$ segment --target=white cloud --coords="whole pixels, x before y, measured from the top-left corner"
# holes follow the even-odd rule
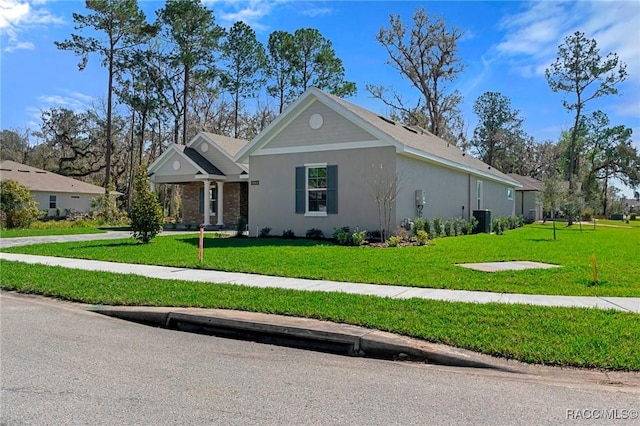
[[[497,51],[507,57],[516,58],[520,57],[532,64],[529,70],[541,75],[547,65],[552,62],[556,55],[558,46],[563,43],[565,37],[577,31],[585,33],[586,37],[595,39],[603,56],[610,52],[616,52],[625,63],[640,64],[640,46],[637,28],[640,26],[640,9],[636,2],[618,2],[597,1],[593,2],[541,2],[531,3],[526,10],[518,14],[504,17],[500,25],[506,33],[503,39],[496,47]]]
[[[304,9],[300,12],[300,13],[307,16],[312,17],[324,16],[332,14],[334,11],[333,9],[326,7],[312,7]]]
[[[91,96],[78,92],[66,90],[62,90],[62,94],[46,95],[42,95],[38,97],[38,101],[42,104],[41,108],[38,108],[37,111],[45,110],[51,108],[56,108],[60,107],[69,109],[75,112],[84,112],[91,108],[92,103],[95,99]],[[35,111],[36,107],[29,110]]]
[[[236,21],[242,21],[256,31],[266,30],[266,26],[259,21],[270,14],[274,6],[283,2],[276,0],[252,0],[248,1],[218,0],[204,2],[211,5],[217,18],[220,20],[220,24],[226,27],[231,27]]]
[[[20,42],[14,41],[16,42],[9,42],[12,43],[3,50],[10,53],[18,50],[33,50],[35,49],[35,45],[31,42]]]
[[[45,2],[42,0],[30,1],[32,2],[17,0],[0,0],[0,37],[5,38],[6,36],[8,46],[4,49],[7,53],[22,49],[35,49],[34,42],[20,40],[19,35],[35,27],[52,25],[64,23],[64,19],[54,15],[48,10],[42,7]]]

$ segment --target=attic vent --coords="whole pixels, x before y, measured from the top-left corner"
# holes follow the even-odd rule
[[[393,125],[397,124],[394,121],[389,119],[382,116],[378,116],[379,118],[388,123]]]
[[[405,129],[415,134],[419,134],[418,133],[415,129],[413,129],[407,126],[403,126]]]

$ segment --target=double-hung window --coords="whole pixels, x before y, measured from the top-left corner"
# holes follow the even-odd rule
[[[307,200],[306,211],[309,213],[326,213],[327,209],[327,169],[326,164],[322,166],[310,166],[306,168],[307,188]]]
[[[324,216],[338,213],[338,201],[337,190],[338,180],[337,165],[328,165],[325,163],[314,163],[296,167],[295,176],[295,185],[296,189],[295,198],[295,210],[297,214],[304,214],[307,216]]]
[[[49,207],[50,209],[54,209],[57,208],[57,196],[55,195],[50,195],[49,198]]]

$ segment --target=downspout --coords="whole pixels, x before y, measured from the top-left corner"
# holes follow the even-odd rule
[[[468,209],[467,216],[468,214],[467,220],[470,220],[471,216],[471,191],[471,176],[472,175],[468,174]]]

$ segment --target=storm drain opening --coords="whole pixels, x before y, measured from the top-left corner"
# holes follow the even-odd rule
[[[207,325],[173,319],[169,320],[164,328],[180,331],[233,339],[253,342],[315,351],[343,355],[353,356],[360,355],[356,352],[354,343],[330,341],[317,339],[311,337],[293,336],[275,332],[255,331],[231,327],[226,327],[218,325]]]

